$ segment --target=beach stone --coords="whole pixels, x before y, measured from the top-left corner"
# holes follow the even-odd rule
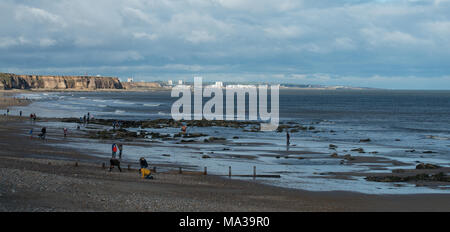
[[[360,142],[371,142],[371,139],[369,138],[367,139],[360,139]]]
[[[339,147],[333,144],[329,144],[329,149],[335,149]]]
[[[353,157],[349,154],[346,154],[344,157],[344,159],[349,160],[354,160],[357,159]]]
[[[333,158],[338,158],[338,156],[339,158],[338,153],[334,153],[330,156]]]

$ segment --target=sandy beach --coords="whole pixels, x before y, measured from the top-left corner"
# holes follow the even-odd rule
[[[7,116],[0,116],[0,123],[0,202],[0,211],[184,211],[351,211],[450,211],[450,194],[371,195],[349,192],[313,192],[275,187],[261,184],[251,180],[247,181],[237,180],[191,172],[180,174],[175,172],[154,173],[155,180],[142,180],[136,169],[127,170],[127,164],[121,165],[124,170],[121,174],[116,168],[112,173],[102,167],[102,163],[108,161],[82,152],[53,146],[60,141],[29,139],[27,132],[29,123],[27,117]],[[2,97],[3,108],[17,103]]]

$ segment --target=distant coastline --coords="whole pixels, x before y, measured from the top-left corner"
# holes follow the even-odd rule
[[[13,90],[42,91],[50,92],[55,91],[59,92],[60,91],[165,91],[170,90],[174,86],[161,81],[147,82],[121,82],[118,77],[88,76],[71,76],[49,75],[21,75],[9,73],[0,73],[0,90],[5,90],[9,91]],[[373,88],[360,87],[338,86],[306,85],[302,84],[280,84],[280,89],[297,90],[377,90]],[[231,82],[222,87],[233,85],[238,86],[243,84],[241,83],[237,84]],[[215,83],[205,83],[205,85],[213,84]],[[250,85],[255,85],[255,83],[247,83]],[[190,83],[185,83],[186,85],[190,85]]]

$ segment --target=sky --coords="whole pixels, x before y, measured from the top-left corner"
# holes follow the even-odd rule
[[[1,0],[0,5],[0,72],[23,74],[62,75],[90,75],[117,76],[124,80],[132,76],[136,81],[179,80],[192,81],[194,76],[202,76],[205,81],[232,81],[335,85],[396,89],[450,89],[450,0],[230,0],[146,0],[59,0]]]

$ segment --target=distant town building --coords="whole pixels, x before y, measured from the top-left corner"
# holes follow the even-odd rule
[[[183,80],[179,80],[178,83],[178,85],[183,85]]]
[[[222,82],[218,81],[220,82],[214,82],[216,83],[212,86],[215,88],[223,88],[223,82]]]
[[[171,80],[169,80],[168,83],[169,86],[172,86],[173,85],[173,81]]]
[[[128,78],[127,81],[129,83],[133,82],[133,78]]]

